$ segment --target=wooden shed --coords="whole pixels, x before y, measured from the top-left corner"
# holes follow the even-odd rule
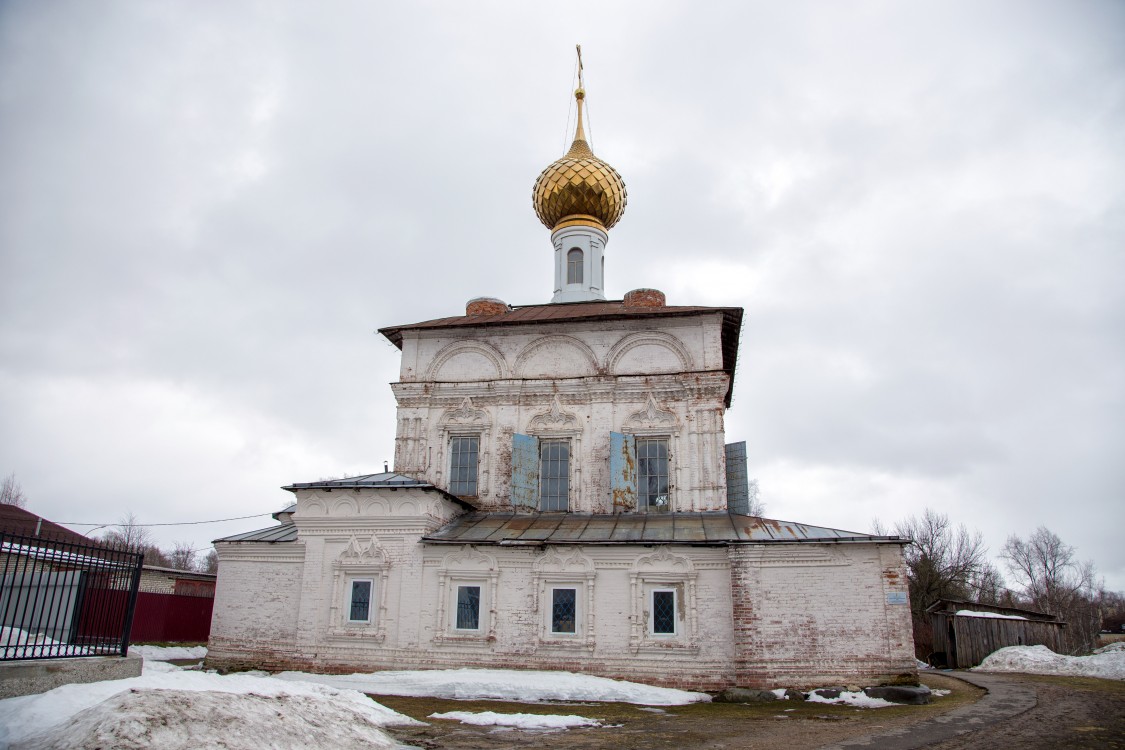
[[[1043,645],[1058,653],[1065,642],[1064,624],[1056,616],[1034,611],[955,600],[940,600],[927,609],[931,619],[933,635],[933,652],[928,659],[932,665],[956,668],[969,668],[980,664],[989,654],[1003,647],[1022,645]]]

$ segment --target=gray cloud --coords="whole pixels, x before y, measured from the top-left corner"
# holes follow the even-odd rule
[[[584,43],[594,148],[627,179],[631,203],[607,250],[610,293],[649,285],[668,290],[672,303],[738,305],[748,309],[730,438],[747,440],[771,515],[858,529],[933,505],[984,531],[994,551],[1007,535],[1047,524],[1097,564],[1113,588],[1125,589],[1125,559],[1114,537],[1125,480],[1118,455],[1125,435],[1124,283],[1125,11],[1115,3],[756,4],[580,4],[563,12],[539,6],[222,4],[85,4],[6,4],[0,12],[0,410],[0,471],[17,471],[36,510],[58,520],[112,521],[129,509],[153,523],[271,511],[287,499],[278,484],[379,467],[392,456],[396,352],[372,333],[379,326],[456,314],[470,296],[494,295],[518,304],[550,297],[550,248],[528,200],[533,179],[564,150],[575,40]],[[252,522],[160,534],[199,541],[252,527]]]

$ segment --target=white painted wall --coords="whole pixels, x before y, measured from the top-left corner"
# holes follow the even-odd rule
[[[510,508],[511,434],[516,433],[571,440],[571,511],[613,512],[608,472],[610,431],[670,437],[672,453],[672,509],[679,511],[721,510],[726,508],[724,405],[729,379],[722,370],[721,313],[704,313],[683,318],[482,328],[476,331],[404,331],[401,381],[392,385],[398,404],[395,470],[448,487],[450,435],[480,434],[479,503],[484,508]]]
[[[323,671],[474,666],[499,666],[570,670],[704,689],[740,684],[801,686],[876,679],[914,669],[908,606],[886,604],[886,592],[906,590],[898,545],[857,544],[843,545],[798,544],[725,547],[653,546],[499,547],[419,544],[420,537],[444,523],[457,509],[432,492],[367,490],[326,492],[301,491],[295,518],[302,542],[272,545],[262,543],[218,544],[221,572],[213,625],[211,663],[217,666],[267,665]],[[552,635],[547,628],[551,585],[579,590],[579,630],[574,636]],[[676,589],[680,608],[676,636],[654,636],[647,631],[652,588]],[[483,597],[481,630],[471,634],[455,630],[454,593],[458,584],[481,586]],[[346,591],[354,576],[376,581],[376,611],[371,623],[346,623]]]

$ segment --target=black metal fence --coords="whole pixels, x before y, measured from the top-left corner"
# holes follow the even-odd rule
[[[126,654],[141,574],[143,554],[93,544],[87,545],[0,532],[0,661]]]

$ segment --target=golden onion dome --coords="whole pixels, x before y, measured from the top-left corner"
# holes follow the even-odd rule
[[[537,216],[548,229],[554,230],[564,223],[589,224],[605,229],[612,228],[621,218],[627,203],[626,187],[622,178],[614,168],[594,155],[587,142],[583,127],[583,104],[585,92],[580,86],[576,91],[578,119],[574,141],[566,155],[549,165],[538,177],[533,188],[533,204]]]

